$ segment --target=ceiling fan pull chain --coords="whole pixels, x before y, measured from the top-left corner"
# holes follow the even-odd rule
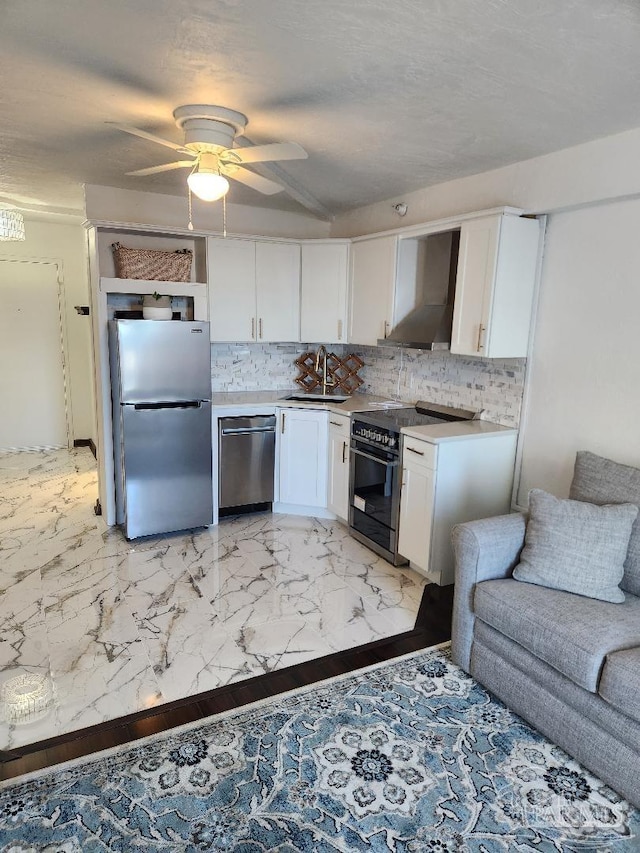
[[[226,217],[226,195],[224,195],[222,200],[223,204],[223,238],[226,238],[227,234]]]
[[[192,213],[192,195],[190,187],[188,187],[188,214],[189,218],[188,225],[188,230],[193,232]]]

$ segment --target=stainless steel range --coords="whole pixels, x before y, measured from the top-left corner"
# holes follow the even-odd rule
[[[349,529],[354,537],[395,565],[408,562],[397,551],[400,498],[401,446],[401,432],[402,427],[433,424],[472,419],[477,413],[419,401],[415,407],[393,408],[353,415],[351,430]]]

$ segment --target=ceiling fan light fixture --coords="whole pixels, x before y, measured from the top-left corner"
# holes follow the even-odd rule
[[[188,176],[187,181],[189,188],[193,194],[202,200],[211,202],[218,200],[228,193],[230,186],[226,178],[216,172],[210,171],[194,171]]]

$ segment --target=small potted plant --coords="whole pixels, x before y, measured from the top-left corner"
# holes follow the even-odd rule
[[[170,296],[160,294],[156,291],[151,295],[144,295],[142,310],[144,319],[155,320],[171,320],[173,315]]]

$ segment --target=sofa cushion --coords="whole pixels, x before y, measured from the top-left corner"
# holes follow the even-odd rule
[[[561,500],[539,489],[532,489],[529,495],[529,516],[525,536],[525,546],[521,554],[520,563],[514,569],[513,576],[517,580],[562,590],[610,602],[623,603],[624,594],[618,585],[622,579],[632,526],[638,514],[638,507],[632,504],[598,506],[590,503],[571,500]]]
[[[640,648],[633,648],[611,653],[606,658],[599,686],[599,695],[618,710],[624,713],[636,721],[640,723]]]
[[[605,656],[610,652],[640,645],[640,598],[626,594],[624,604],[614,604],[509,579],[480,582],[475,588],[474,605],[476,616],[517,643],[585,689],[596,693]]]
[[[597,504],[616,503],[633,503],[640,506],[640,469],[619,463],[586,451],[579,451],[577,454],[569,497],[575,500],[586,501]],[[623,590],[640,596],[640,518],[635,521],[630,539],[625,565],[624,577],[620,585]]]

